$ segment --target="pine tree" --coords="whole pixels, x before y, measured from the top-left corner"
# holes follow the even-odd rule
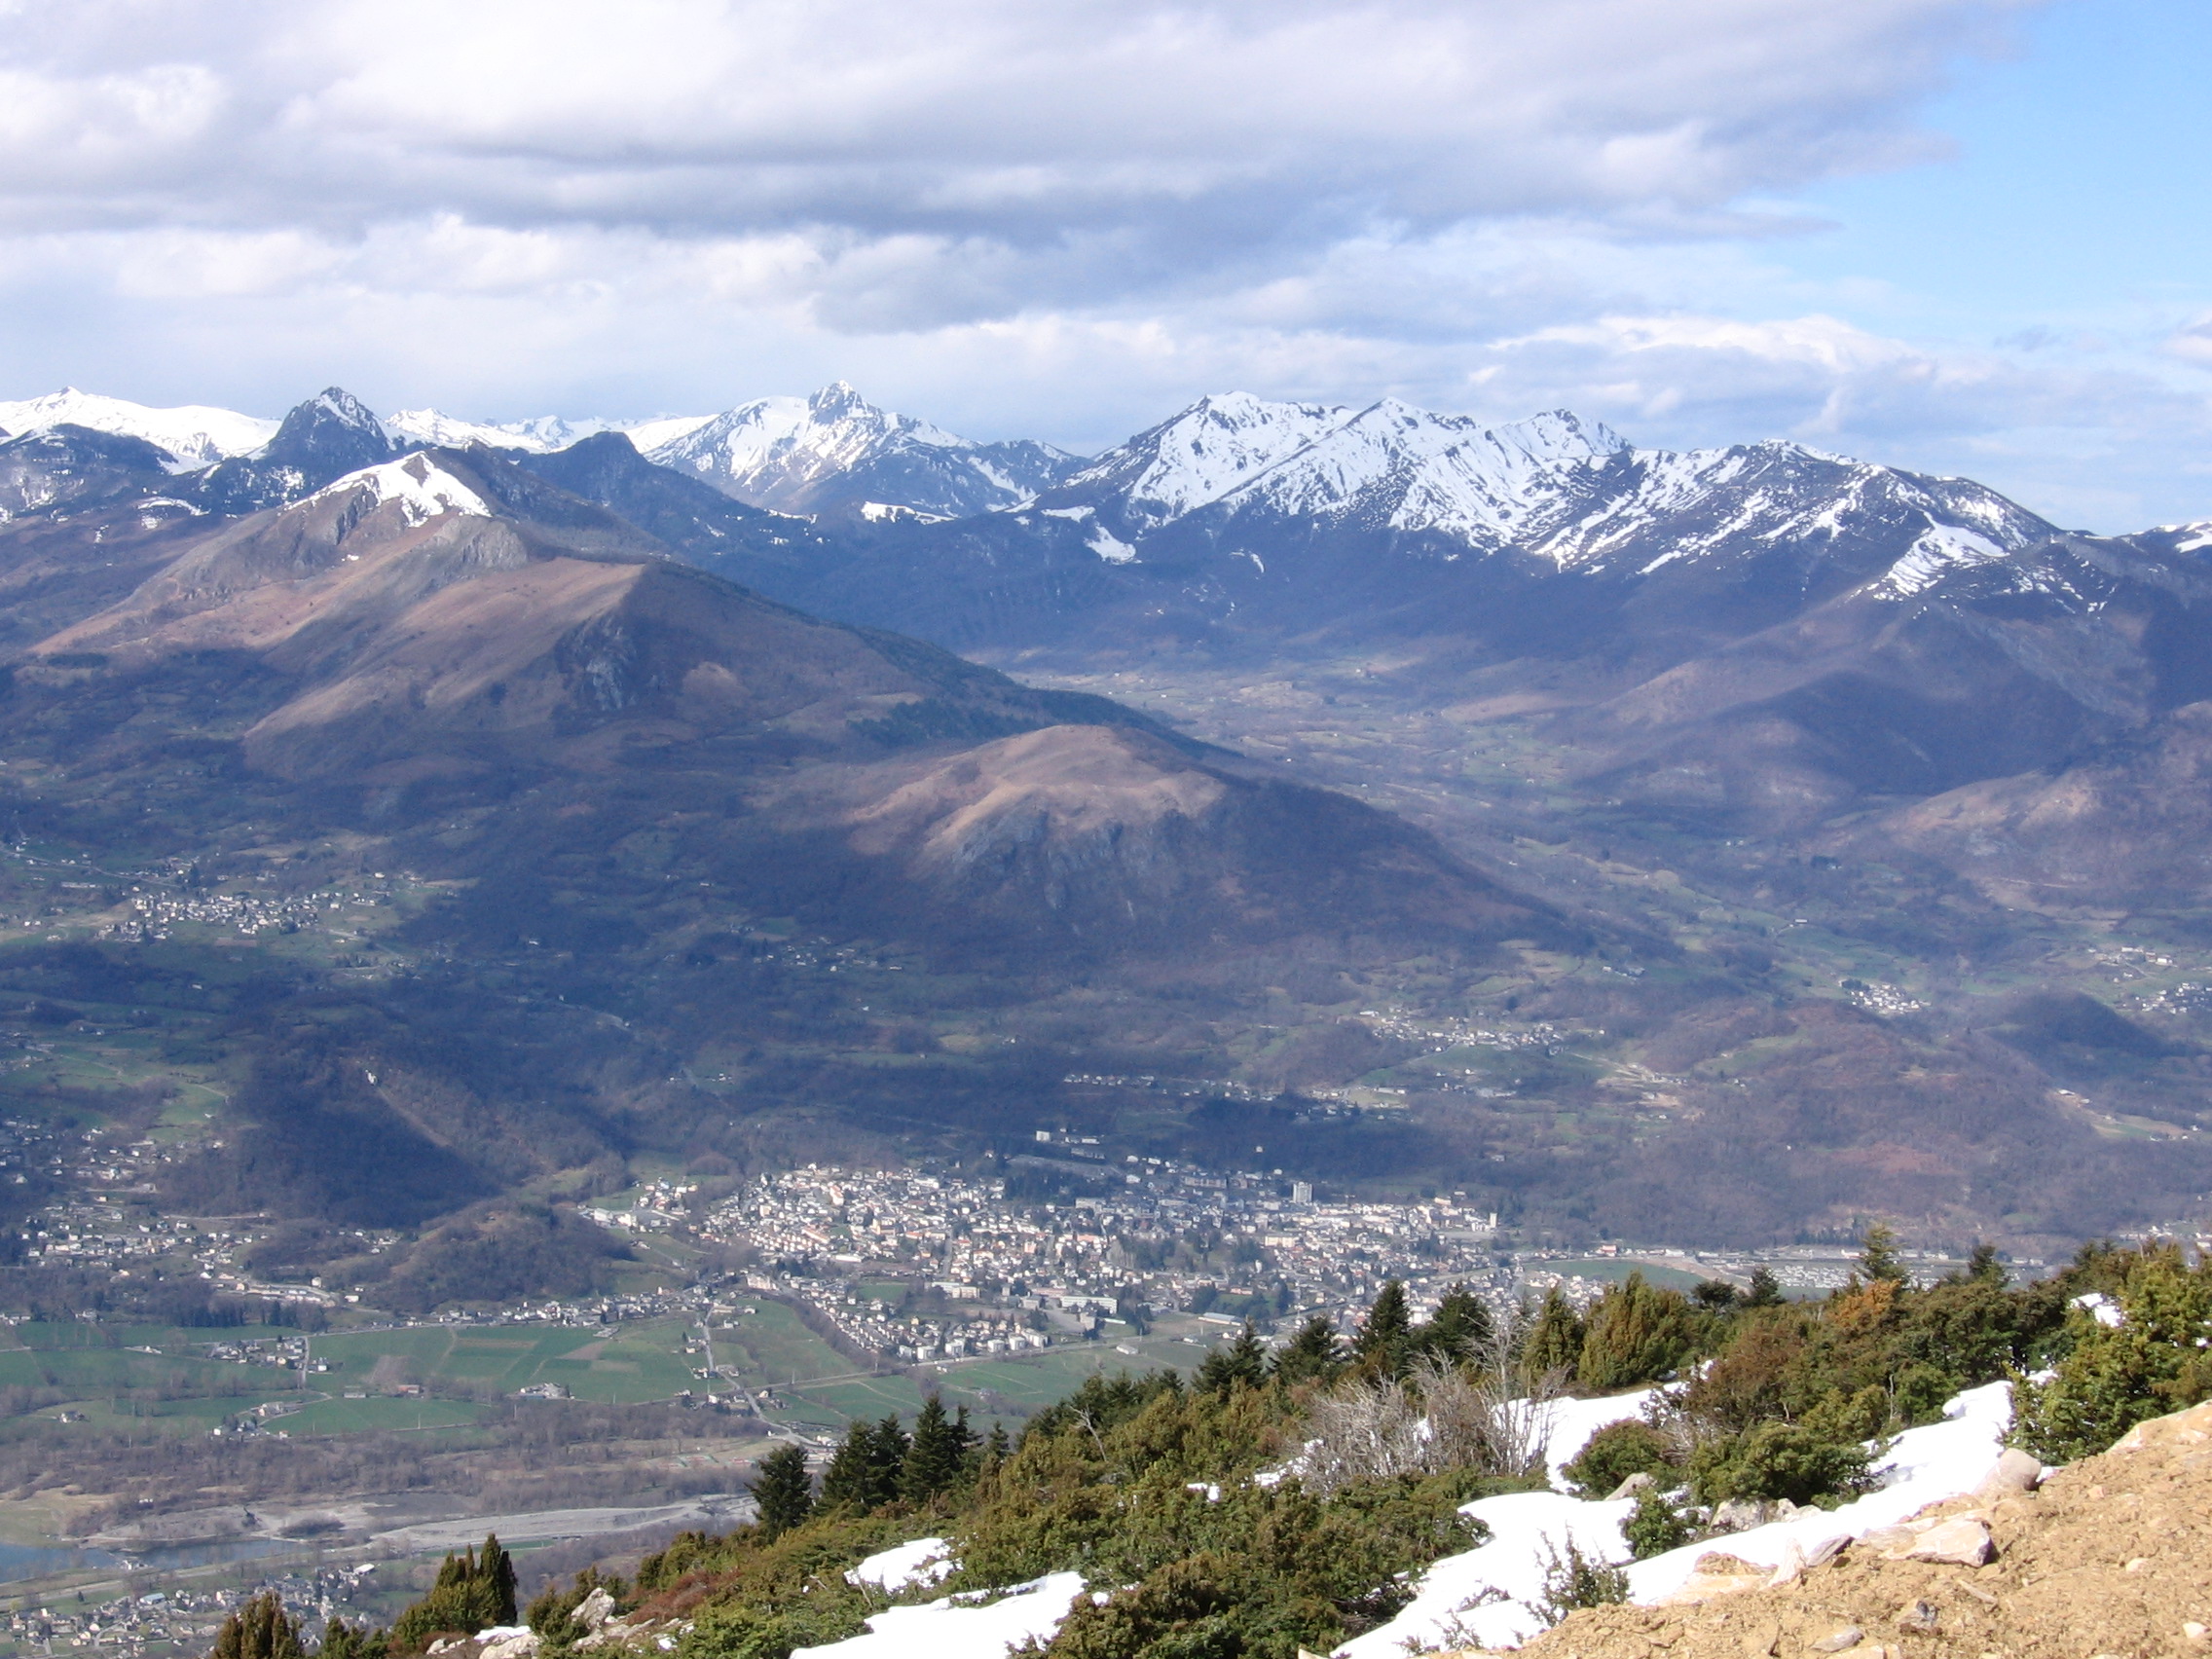
[[[1749,1309],[1779,1306],[1784,1300],[1778,1280],[1770,1269],[1762,1264],[1753,1269],[1749,1287],[1743,1296],[1743,1306]]]
[[[1908,1276],[1898,1254],[1896,1235],[1885,1224],[1875,1223],[1870,1225],[1863,1236],[1859,1268],[1869,1282],[1889,1281],[1902,1283]]]
[[[2009,1275],[1994,1245],[1985,1241],[1977,1241],[1972,1249],[1966,1272],[1967,1279],[1971,1282],[1988,1283],[2002,1288],[2008,1283]]]
[[[1268,1372],[1266,1351],[1252,1324],[1248,1319],[1233,1342],[1207,1354],[1199,1367],[1196,1381],[1198,1389],[1225,1397],[1238,1384],[1256,1388],[1265,1384]]]
[[[767,1455],[760,1461],[750,1487],[758,1506],[759,1523],[765,1535],[772,1539],[802,1524],[813,1510],[814,1500],[803,1448],[788,1444]]]
[[[876,1424],[871,1439],[869,1457],[869,1508],[877,1508],[895,1502],[900,1496],[903,1474],[909,1448],[909,1439],[902,1427],[897,1413],[889,1414]]]
[[[981,1459],[981,1468],[987,1471],[1004,1462],[1011,1453],[1012,1443],[1003,1424],[994,1419],[988,1435],[982,1443]]]
[[[1384,1282],[1353,1341],[1354,1353],[1361,1361],[1375,1364],[1393,1374],[1401,1367],[1413,1328],[1402,1282],[1393,1277]]]
[[[1572,1382],[1585,1336],[1582,1320],[1560,1288],[1556,1284],[1548,1290],[1536,1315],[1526,1325],[1521,1346],[1521,1363],[1524,1376],[1532,1381],[1556,1372]]]
[[[826,1469],[821,1483],[820,1503],[825,1508],[844,1506],[863,1513],[875,1506],[874,1425],[857,1419],[849,1422],[846,1434]]]
[[[1434,1316],[1413,1334],[1411,1348],[1448,1362],[1457,1362],[1473,1357],[1489,1346],[1494,1336],[1494,1326],[1488,1306],[1463,1282],[1449,1288]]]
[[[902,1474],[900,1495],[916,1506],[926,1505],[957,1485],[964,1471],[967,1432],[964,1408],[959,1421],[948,1417],[938,1394],[929,1395],[917,1418]]]
[[[1290,1343],[1274,1355],[1272,1374],[1286,1386],[1304,1382],[1328,1379],[1341,1369],[1344,1362],[1343,1350],[1329,1319],[1325,1315],[1315,1314],[1307,1320],[1294,1335]]]
[[[298,1623],[284,1610],[281,1601],[274,1592],[264,1592],[228,1616],[218,1634],[210,1659],[305,1659]]]

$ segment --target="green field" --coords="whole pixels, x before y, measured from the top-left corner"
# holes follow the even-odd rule
[[[635,1403],[671,1398],[682,1390],[700,1386],[691,1373],[696,1360],[682,1350],[688,1327],[681,1320],[667,1319],[601,1329],[539,1326],[429,1328],[327,1334],[314,1339],[314,1354],[333,1368],[315,1377],[316,1387],[340,1393],[350,1384],[382,1393],[408,1382],[435,1392],[443,1382],[510,1394],[529,1385],[557,1382],[577,1399],[612,1403]]]

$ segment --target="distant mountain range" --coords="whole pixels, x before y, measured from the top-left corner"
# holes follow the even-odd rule
[[[1037,443],[978,444],[869,405],[843,385],[695,419],[470,425],[425,410],[384,418],[333,387],[274,423],[67,394],[0,407],[0,741],[111,814],[144,794],[182,844],[219,823],[366,836],[454,890],[415,938],[465,964],[568,942],[546,989],[652,982],[790,926],[926,950],[936,966],[1007,976],[931,994],[966,1001],[929,1121],[978,1134],[1075,1109],[1087,1077],[1229,1076],[1410,1105],[1340,1144],[1302,1104],[1253,1126],[1218,1099],[1173,1132],[1331,1156],[1382,1176],[1433,1167],[1513,1203],[1719,1237],[1768,1237],[1874,1211],[2045,1236],[2121,1222],[2206,1188],[2212,964],[2118,1013],[2099,990],[2125,928],[2153,928],[2138,956],[2184,964],[2212,920],[2212,522],[2106,537],[2068,533],[1985,487],[1767,442],[1690,452],[1649,451],[1564,411],[1500,425],[1384,401],[1358,408],[1211,396],[1088,461]],[[719,1004],[723,1034],[623,1002],[683,1066],[741,1027],[785,1110],[830,1091],[889,1122],[947,1002],[862,1003],[840,981],[802,1029]],[[1532,1023],[1547,1060],[1421,1059],[1468,1019]],[[1189,724],[1004,678],[956,649],[1071,687],[1158,692]],[[1550,1057],[1580,1029],[1613,1046],[1604,1080]],[[203,786],[165,782],[165,756],[199,743],[222,753]],[[987,1087],[963,1072],[999,1024],[1011,1040]]]
[[[857,517],[863,520],[954,518],[1017,504],[1078,467],[1080,459],[1047,444],[1026,440],[986,444],[965,439],[914,418],[878,409],[841,382],[804,397],[758,398],[718,415],[657,418],[632,422],[548,417],[503,424],[468,422],[425,408],[379,418],[336,388],[299,409],[284,423],[195,406],[161,410],[67,388],[57,393],[0,405],[0,434],[19,437],[70,426],[144,440],[166,452],[169,470],[194,471],[231,461],[256,463],[256,476],[288,466],[308,477],[296,453],[308,434],[335,424],[351,430],[349,453],[358,461],[380,442],[385,456],[419,447],[484,447],[529,455],[554,453],[599,433],[618,432],[653,461],[685,472],[749,504],[806,514]],[[258,504],[270,504],[266,487],[255,487]]]

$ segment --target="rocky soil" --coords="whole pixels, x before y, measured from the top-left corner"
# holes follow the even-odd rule
[[[1755,1569],[1731,1574],[1731,1558],[1709,1560],[1674,1605],[1609,1606],[1578,1611],[1520,1651],[1530,1659],[1777,1659],[1833,1655],[1846,1659],[2141,1659],[2212,1653],[2212,1402],[2143,1424],[2106,1454],[2065,1467],[2034,1491],[1946,1502],[1924,1513],[1950,1535],[1986,1529],[1995,1554],[1980,1566],[1903,1559],[1933,1530],[1874,1536],[1784,1584]]]

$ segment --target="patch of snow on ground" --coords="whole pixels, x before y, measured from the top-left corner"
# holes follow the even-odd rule
[[[1420,1580],[1417,1599],[1394,1619],[1337,1650],[1347,1659],[1401,1659],[1406,1643],[1496,1646],[1515,1645],[1537,1635],[1546,1623],[1529,1601],[1541,1591],[1549,1552],[1564,1553],[1569,1539],[1586,1554],[1623,1564],[1630,1553],[1618,1530],[1633,1502],[1585,1502],[1556,1493],[1526,1493],[1477,1500],[1461,1510],[1491,1526],[1492,1542],[1431,1565]],[[1972,1492],[1992,1469],[2010,1421],[2009,1383],[1998,1382],[1963,1392],[1946,1405],[1944,1420],[1900,1434],[1876,1472],[1884,1487],[1833,1511],[1807,1509],[1785,1521],[1685,1547],[1629,1567],[1631,1601],[1650,1604],[1682,1586],[1699,1556],[1717,1549],[1771,1568],[1810,1557],[1831,1538],[1852,1537],[1896,1524],[1926,1506]],[[1606,1400],[1562,1402],[1558,1446],[1576,1449],[1634,1397],[1623,1395]],[[1549,1457],[1555,1478],[1571,1452]],[[1490,1589],[1506,1598],[1470,1606]]]
[[[946,1538],[925,1537],[899,1545],[867,1558],[846,1572],[847,1581],[855,1586],[871,1585],[890,1595],[918,1584],[937,1584],[955,1568]]]
[[[866,1633],[839,1642],[794,1649],[792,1659],[998,1659],[1026,1641],[1049,1641],[1085,1589],[1081,1573],[1059,1571],[1010,1589],[989,1604],[977,1605],[977,1593],[965,1593],[919,1605],[894,1607],[868,1618]]]
[[[2125,1312],[2117,1302],[2102,1293],[2093,1292],[2072,1299],[2070,1306],[2081,1309],[2086,1312],[2101,1325],[2110,1328],[2119,1328],[2125,1323]]]
[[[1403,1659],[1409,1638],[1424,1646],[1513,1646],[1540,1633],[1549,1622],[1530,1604],[1543,1591],[1551,1552],[1564,1554],[1570,1541],[1588,1557],[1619,1562],[1628,1555],[1619,1528],[1634,1507],[1633,1500],[1587,1502],[1557,1493],[1528,1493],[1479,1499],[1462,1507],[1462,1513],[1482,1520],[1492,1529],[1493,1540],[1479,1548],[1436,1562],[1421,1575],[1416,1600],[1389,1622],[1351,1641],[1336,1651],[1349,1659]],[[1486,1600],[1494,1591],[1503,1599]]]

